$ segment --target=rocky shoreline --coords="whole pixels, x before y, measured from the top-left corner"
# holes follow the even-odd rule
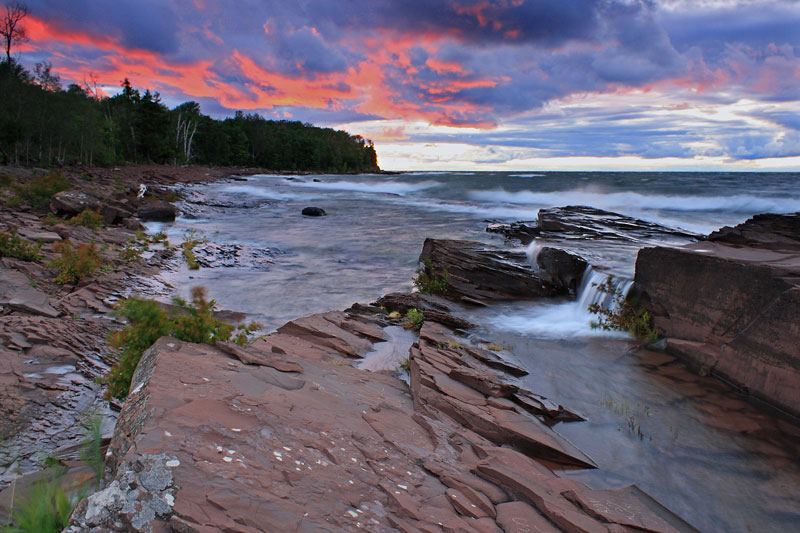
[[[121,261],[119,248],[136,236],[140,218],[170,217],[171,185],[228,177],[234,169],[147,168],[81,170],[73,175],[74,191],[49,205],[55,214],[77,214],[68,201],[84,206],[94,198],[107,226],[99,230],[61,223],[46,227],[34,209],[5,209],[0,216],[0,232],[16,226],[25,239],[43,241],[41,261],[0,258],[3,280],[0,322],[0,403],[6,412],[0,426],[4,440],[0,462],[0,489],[16,476],[40,470],[47,455],[74,466],[79,458],[82,415],[93,410],[105,417],[107,452],[102,490],[83,500],[71,519],[71,531],[334,531],[364,529],[375,531],[694,531],[691,526],[635,486],[597,491],[564,475],[570,470],[602,467],[558,433],[559,424],[582,420],[580,413],[525,388],[518,378],[526,374],[510,352],[476,336],[458,309],[517,299],[573,296],[590,261],[557,247],[540,247],[533,272],[524,255],[474,242],[426,239],[420,258],[436,273],[448,272],[446,296],[392,293],[373,303],[296,319],[245,347],[220,342],[210,347],[163,337],[142,357],[118,420],[102,400],[102,386],[96,383],[112,362],[105,335],[121,326],[109,315],[115,304],[177,259],[175,250],[153,242],[136,262]],[[548,235],[624,242],[637,249],[644,244],[669,241],[670,247],[645,248],[637,265],[635,296],[648,305],[668,352],[701,360],[707,372],[720,374],[776,405],[796,414],[796,328],[797,216],[758,218],[707,238],[584,207],[542,210],[538,224],[491,225],[490,230],[525,243]],[[699,268],[718,269],[718,261],[733,261],[740,272],[733,301],[752,293],[747,283],[771,261],[765,285],[777,289],[759,292],[763,306],[722,304],[727,323],[685,295]],[[73,245],[104,242],[103,263],[110,266],[69,285],[54,284],[48,262],[57,255],[52,245],[68,239]],[[220,265],[233,264],[240,253],[208,245],[198,258]],[[779,353],[777,371],[740,363],[743,356]],[[418,336],[398,335],[411,308],[424,318]],[[387,369],[398,366],[397,356],[407,355],[407,383]],[[777,317],[782,321],[780,343],[763,323]],[[147,183],[151,199],[137,200],[138,184]],[[683,271],[662,271],[673,254]],[[749,321],[734,312],[742,307],[754,310]],[[374,363],[390,346],[390,361]],[[700,300],[720,303],[710,292]],[[696,318],[705,314],[716,320],[710,324]],[[254,256],[271,261],[268,251]],[[707,290],[725,291],[710,282]],[[708,353],[718,358],[709,367]]]

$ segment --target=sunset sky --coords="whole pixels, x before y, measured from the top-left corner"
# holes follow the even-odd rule
[[[344,129],[374,140],[384,169],[661,169],[800,170],[800,1],[762,0],[362,0],[224,1],[220,0],[28,0],[31,14],[24,22],[30,38],[15,54],[27,66],[48,60],[65,83],[94,80],[110,95],[127,76],[136,88],[156,90],[170,107],[191,99],[200,103],[202,112],[220,118],[239,110]]]

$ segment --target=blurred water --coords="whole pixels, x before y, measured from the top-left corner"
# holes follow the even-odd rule
[[[171,225],[150,224],[151,230],[164,229],[174,245],[187,231],[196,230],[216,244],[238,244],[271,249],[273,263],[265,268],[181,269],[168,277],[179,293],[187,297],[192,286],[202,284],[222,308],[242,311],[273,329],[296,317],[371,301],[388,292],[409,289],[425,237],[477,240],[502,244],[502,237],[484,231],[487,221],[535,220],[539,208],[582,204],[704,233],[741,222],[756,213],[800,211],[800,175],[789,173],[587,173],[583,172],[453,173],[430,172],[388,176],[254,176],[244,181],[220,182],[191,187],[183,216]],[[651,352],[628,353],[632,345],[624,334],[590,329],[589,299],[608,297],[587,288],[614,273],[622,291],[632,274],[637,245],[571,241],[554,243],[584,256],[594,267],[581,294],[587,301],[552,300],[499,305],[473,312],[470,318],[483,325],[483,337],[506,342],[531,374],[526,380],[532,389],[586,414],[589,422],[560,425],[556,428],[601,464],[598,471],[569,473],[596,487],[616,487],[635,482],[703,531],[788,531],[800,524],[800,432],[797,427],[753,403],[712,378],[701,378],[673,359]],[[301,209],[313,205],[326,209],[328,217],[302,217]],[[378,354],[375,361],[396,360],[396,354]],[[527,250],[531,258],[537,253],[536,244]]]

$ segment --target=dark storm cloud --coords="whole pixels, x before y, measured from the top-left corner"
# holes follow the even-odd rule
[[[177,13],[169,3],[157,0],[138,0],[134,2],[111,0],[32,0],[27,3],[31,9],[32,14],[63,30],[80,31],[96,37],[108,37],[117,41],[125,47],[150,51],[162,54],[171,54],[177,52],[179,44]]]
[[[74,79],[86,72],[108,73],[110,86],[130,66],[137,66],[145,82],[157,85],[169,103],[183,98],[200,101],[205,111],[220,116],[241,108],[268,116],[326,123],[353,122],[386,118],[461,126],[512,125],[502,133],[465,136],[476,143],[560,155],[640,155],[644,157],[687,157],[693,155],[726,155],[733,159],[792,156],[798,152],[796,107],[787,107],[800,100],[800,2],[787,1],[710,4],[678,0],[357,0],[342,2],[326,0],[240,0],[234,4],[220,0],[113,2],[109,0],[30,0],[33,15],[60,33],[64,47],[54,45],[51,53]],[[727,106],[744,100],[764,104],[764,109],[748,111],[751,118],[759,118],[765,130],[752,132],[753,122],[700,120],[701,125],[685,126],[682,116],[664,117],[661,107],[624,110],[593,107],[579,117],[551,115],[546,107],[554,101],[614,94],[623,102],[630,91],[646,92],[654,89],[700,106]],[[126,57],[126,50],[145,50],[153,57]],[[48,58],[44,50],[35,49],[31,58]]]

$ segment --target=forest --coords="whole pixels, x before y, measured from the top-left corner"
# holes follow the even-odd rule
[[[108,97],[91,84],[71,84],[65,89],[49,64],[37,64],[33,72],[24,69],[12,56],[0,61],[0,163],[31,166],[94,165],[101,166],[144,163],[187,164],[258,167],[272,170],[344,172],[358,172],[378,170],[377,157],[372,141],[338,130],[317,127],[296,121],[268,120],[257,114],[246,114],[238,110],[234,116],[220,120],[202,114],[198,102],[186,102],[171,109],[162,102],[159,93],[135,88],[128,79],[122,81],[120,93]]]

